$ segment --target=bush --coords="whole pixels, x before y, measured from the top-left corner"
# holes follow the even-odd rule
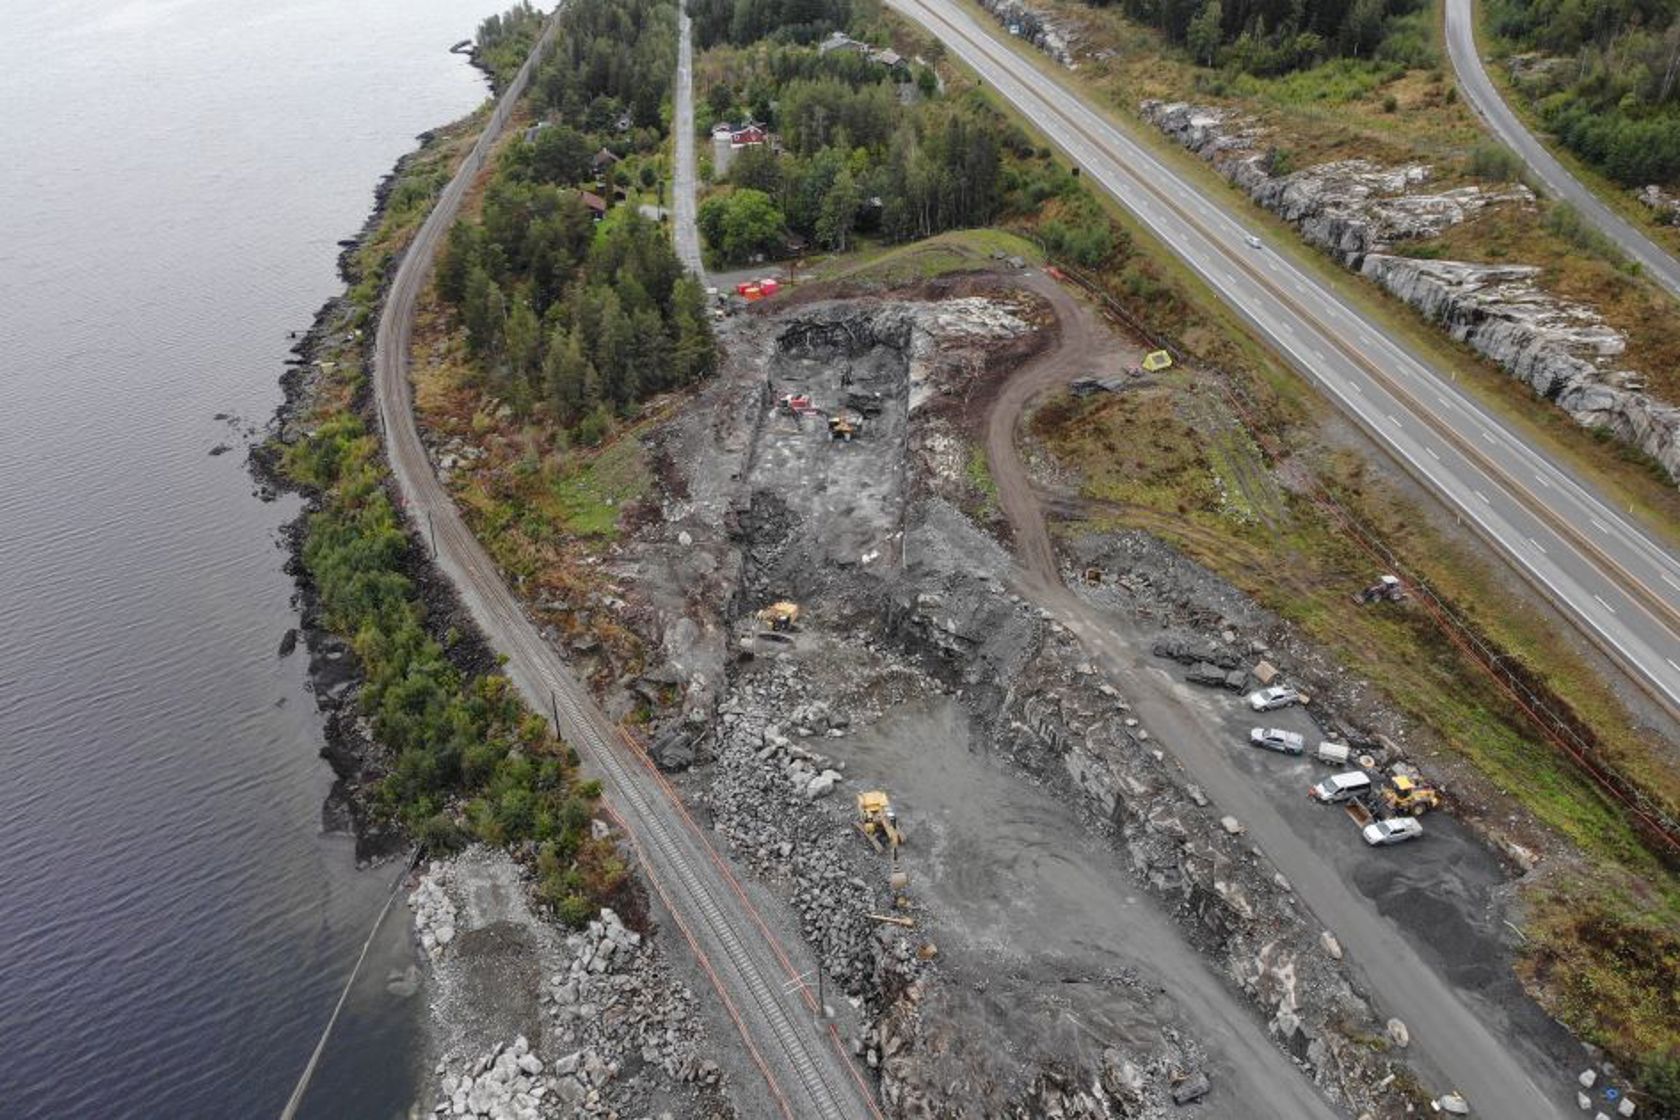
[[[1626,268],[1628,264],[1626,256],[1614,242],[1596,227],[1587,222],[1572,205],[1562,201],[1553,203],[1548,209],[1544,221],[1545,227],[1579,248],[1599,257],[1620,268]]]
[[[1479,178],[1501,182],[1519,181],[1525,178],[1526,166],[1518,155],[1497,141],[1487,140],[1478,144],[1469,155],[1467,165],[1469,173]]]

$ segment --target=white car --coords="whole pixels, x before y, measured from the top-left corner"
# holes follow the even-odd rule
[[[1366,844],[1373,846],[1395,844],[1422,837],[1423,831],[1421,823],[1413,817],[1397,817],[1371,823],[1362,830]]]
[[[1250,234],[1245,234],[1245,240],[1250,247],[1258,249],[1262,247],[1262,242],[1257,236]]]
[[[1285,686],[1274,686],[1258,690],[1249,694],[1247,700],[1251,709],[1257,712],[1276,710],[1300,702],[1301,696],[1295,689]]]
[[[1301,734],[1282,729],[1270,728],[1254,728],[1251,732],[1250,741],[1253,746],[1290,755],[1300,755],[1304,753],[1305,741]]]
[[[1369,791],[1372,785],[1370,776],[1362,770],[1354,770],[1333,775],[1309,788],[1309,796],[1316,800],[1326,803],[1338,803],[1349,800]]]

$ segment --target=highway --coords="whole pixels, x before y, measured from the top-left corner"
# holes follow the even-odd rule
[[[1227,193],[1213,196],[1172,170],[1108,116],[1089,108],[1061,77],[1039,69],[963,10],[945,0],[890,0],[891,6],[923,26],[1066,153],[1087,178],[1112,195],[1181,259],[1260,336],[1482,537],[1668,712],[1680,717],[1680,560],[1544,455],[1535,451],[1439,370],[1427,366],[1381,328],[1242,224]]]
[[[645,879],[665,904],[676,927],[693,944],[700,967],[713,978],[722,1007],[738,1025],[748,1054],[763,1074],[769,1092],[783,1116],[840,1120],[877,1115],[870,1091],[846,1055],[832,1026],[818,1024],[808,988],[798,980],[811,966],[798,945],[797,969],[753,912],[738,882],[639,751],[623,742],[618,731],[531,622],[435,476],[416,427],[408,372],[414,316],[419,296],[429,281],[438,249],[476,175],[482,169],[556,24],[552,20],[538,47],[501,98],[475,147],[443,192],[399,264],[378,323],[375,353],[375,395],[391,468],[411,524],[423,539],[434,539],[437,561],[492,646],[506,657],[505,671],[533,710],[557,715],[560,732],[603,784],[605,802],[634,844]]]
[[[1584,218],[1615,242],[1645,273],[1673,294],[1680,297],[1680,262],[1612,209],[1568,171],[1522,123],[1500,95],[1485,72],[1475,41],[1473,0],[1446,0],[1446,37],[1448,53],[1463,96],[1489,129],[1521,158],[1547,192],[1573,206]]]
[[[679,48],[674,106],[675,162],[672,203],[674,246],[681,263],[705,283],[705,274],[697,225],[697,183],[692,73],[693,69],[692,24],[684,4],[679,2]]]

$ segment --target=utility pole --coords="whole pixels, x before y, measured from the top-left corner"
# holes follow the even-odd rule
[[[557,695],[555,691],[551,688],[550,692],[551,696],[551,706],[553,717],[553,728],[555,736],[559,738],[560,732],[560,723],[558,714]]]

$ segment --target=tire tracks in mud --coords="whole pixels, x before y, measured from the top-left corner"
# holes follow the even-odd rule
[[[1481,1115],[1516,1120],[1565,1115],[1558,1092],[1546,1092],[1522,1055],[1464,1002],[1458,991],[1425,962],[1395,924],[1382,917],[1283,816],[1275,805],[1225,757],[1220,728],[1176,694],[1181,685],[1124,637],[1107,612],[1080,598],[1062,582],[1043,506],[1021,458],[1016,439],[1022,416],[1032,398],[1111,357],[1119,343],[1090,309],[1046,275],[1033,274],[1022,284],[1048,301],[1060,326],[1060,344],[1010,374],[991,402],[984,426],[986,459],[1013,537],[1019,573],[1015,589],[1067,626],[1132,703],[1134,713],[1214,803],[1240,819],[1267,858],[1289,879],[1303,908],[1325,929],[1334,930],[1346,951],[1349,972],[1385,1015],[1404,1019],[1413,1039],[1408,1061],[1434,1083],[1462,1091]],[[1248,1047],[1227,1057],[1269,1090],[1294,1082],[1311,1090],[1312,1110],[1304,1112],[1296,1093],[1284,1110],[1281,1099],[1249,1099],[1252,1107],[1281,1116],[1334,1114],[1303,1077],[1279,1067],[1288,1060],[1261,1028],[1252,1006],[1240,1001],[1267,1055]]]

